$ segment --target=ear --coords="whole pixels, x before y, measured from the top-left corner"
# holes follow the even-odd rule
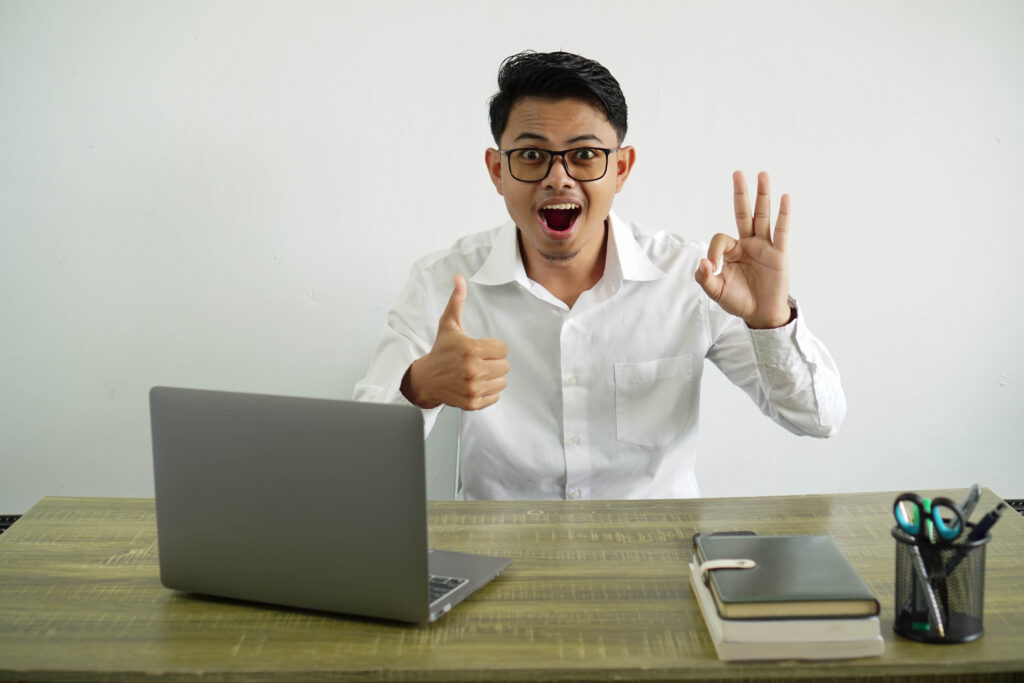
[[[502,186],[502,155],[499,150],[492,148],[488,148],[485,153],[485,163],[487,167],[489,176],[499,195],[503,195]]]
[[[615,166],[616,180],[616,187],[615,192],[617,193],[621,191],[628,177],[636,159],[635,149],[631,146],[625,146],[620,148],[616,154]]]

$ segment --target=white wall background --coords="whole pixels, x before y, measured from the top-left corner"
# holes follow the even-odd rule
[[[1024,3],[991,1],[753,2],[340,2],[4,0],[0,3],[0,512],[21,513],[43,495],[151,496],[147,390],[161,384],[347,398],[366,366],[389,305],[416,258],[506,218],[481,161],[490,142],[485,112],[500,59],[522,49],[569,49],[598,59],[618,76],[628,99],[638,164],[616,207],[623,217],[701,240],[732,229],[730,172],[770,170],[775,190],[793,196],[792,285],[814,330],[829,345],[843,372],[850,408],[842,433],[828,442],[796,438],[771,423],[714,371],[706,374],[700,479],[707,495],[760,495],[985,485],[1006,497],[1024,497],[1024,362],[1021,355],[1024,155]]]

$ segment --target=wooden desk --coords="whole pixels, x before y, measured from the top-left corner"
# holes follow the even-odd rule
[[[390,681],[407,680],[564,681],[836,678],[933,680],[980,675],[999,680],[1022,680],[1024,669],[1024,519],[1010,509],[996,527],[988,551],[985,634],[977,643],[943,646],[916,644],[892,634],[894,543],[889,533],[893,493],[676,501],[430,503],[432,546],[504,555],[514,560],[507,572],[436,625],[418,627],[188,596],[166,590],[159,584],[153,501],[141,499],[45,498],[0,538],[0,680],[128,680]],[[886,653],[880,658],[822,663],[719,663],[687,583],[686,564],[694,531],[747,529],[762,533],[831,533],[881,601]],[[987,489],[978,510],[985,513],[999,500]]]

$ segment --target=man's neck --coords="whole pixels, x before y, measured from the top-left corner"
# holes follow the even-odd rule
[[[553,260],[546,258],[538,252],[524,245],[521,235],[517,235],[518,244],[528,278],[542,286],[571,308],[582,293],[592,288],[603,277],[609,236],[609,227],[606,219],[603,234],[600,240],[596,240],[596,249],[589,250],[585,248],[571,258],[564,260]]]

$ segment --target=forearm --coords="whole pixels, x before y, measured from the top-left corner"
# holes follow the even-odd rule
[[[790,326],[768,331],[751,331],[762,388],[761,410],[793,433],[828,438],[837,432],[845,416],[846,402],[838,370],[826,347],[803,326],[794,321]],[[787,339],[769,338],[773,334],[779,335],[785,331]]]
[[[782,327],[765,330],[754,330],[731,323],[725,328],[708,356],[730,379],[744,390],[765,414],[793,433],[821,437],[834,435],[845,417],[846,402],[837,367],[826,347],[807,329],[806,322],[797,317]]]
[[[411,364],[414,353],[413,345],[388,329],[382,336],[365,376],[354,385],[353,396],[354,400],[388,403],[414,403],[406,398],[404,388],[404,378]]]
[[[354,385],[353,396],[354,400],[382,403],[408,404],[419,405],[408,399],[403,391],[403,381],[413,361],[424,354],[427,341],[417,337],[402,317],[392,312],[367,371],[365,376]],[[429,434],[439,409],[418,405],[424,409],[425,434]]]

